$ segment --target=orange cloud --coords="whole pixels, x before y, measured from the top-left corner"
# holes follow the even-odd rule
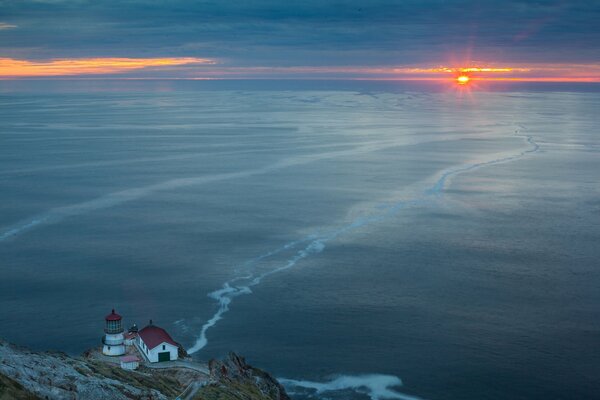
[[[600,82],[600,64],[522,64],[518,65],[494,67],[490,66],[470,66],[456,67],[440,66],[432,67],[426,66],[420,67],[398,66],[365,67],[313,66],[281,67],[229,67],[221,65],[217,68],[204,68],[200,71],[191,71],[189,78],[240,79],[250,78],[257,79],[284,78],[293,78],[353,79],[388,80],[434,80],[445,81],[449,79],[453,79],[460,74],[465,74],[474,80],[487,80],[567,82]]]
[[[556,77],[496,77],[474,78],[470,78],[473,80],[496,81],[519,82],[569,82],[592,83],[596,83],[600,82],[600,77],[564,77],[558,76]]]
[[[215,64],[214,60],[200,58],[186,57],[181,57],[177,58],[92,58],[70,59],[58,59],[47,61],[36,61],[18,60],[10,58],[0,58],[0,77],[32,77],[65,76],[100,74],[109,74],[120,73],[149,68],[168,67],[192,64]]]
[[[389,80],[433,80],[444,81],[454,78],[460,74],[467,74],[471,80],[500,81],[600,82],[600,64],[553,64],[549,63],[527,64],[517,64],[494,66],[486,63],[468,64],[459,67],[453,66],[303,66],[276,67],[266,66],[229,66],[217,63],[210,59],[187,57],[177,58],[103,58],[57,59],[46,61],[34,61],[0,58],[0,79],[36,77],[66,77],[119,74],[150,69],[152,74],[119,76],[120,78],[139,79],[167,78],[172,79],[354,79]]]
[[[498,67],[442,67],[426,68],[412,68],[396,69],[397,72],[411,73],[415,73],[419,74],[424,73],[456,73],[479,72],[504,73],[513,72],[527,72],[531,71],[531,68]]]

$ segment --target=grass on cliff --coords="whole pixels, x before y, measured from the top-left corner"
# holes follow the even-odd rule
[[[39,400],[39,397],[36,396],[28,391],[20,384],[14,380],[4,375],[0,374],[0,400]]]
[[[200,389],[194,398],[194,400],[269,400],[270,398],[261,393],[256,386],[249,383],[231,382],[227,384],[227,386],[219,384],[213,384],[205,386]]]
[[[261,369],[249,366],[244,364],[244,372],[240,376],[226,377],[222,378],[217,382],[201,387],[192,400],[270,400],[289,399],[284,390],[276,380],[272,376]]]
[[[112,365],[107,363],[97,362],[89,362],[85,365],[90,369],[88,370],[76,366],[77,371],[82,374],[87,376],[98,375],[109,378],[114,379],[141,389],[153,389],[157,390],[167,397],[176,397],[184,389],[174,377],[167,376],[163,373],[144,373],[136,371],[127,371],[122,369],[117,365]]]

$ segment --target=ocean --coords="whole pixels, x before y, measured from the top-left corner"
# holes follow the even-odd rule
[[[600,399],[600,289],[600,88],[596,85],[512,84],[459,88],[441,84],[345,81],[97,81],[0,81],[0,337],[38,350],[57,349],[75,355],[101,343],[104,316],[114,307],[127,324],[145,325],[149,319],[169,332],[200,361],[235,351],[282,380],[294,399]]]

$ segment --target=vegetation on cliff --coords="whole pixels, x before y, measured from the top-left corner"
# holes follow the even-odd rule
[[[115,400],[161,400],[174,399],[181,395],[181,399],[224,400],[289,400],[284,388],[270,375],[245,363],[244,359],[232,353],[224,360],[210,360],[209,365],[210,375],[200,372],[198,368],[186,368],[186,362],[181,362],[162,368],[150,368],[142,366],[138,371],[124,371],[116,364],[88,357],[72,357],[59,352],[35,352],[0,340],[0,400],[74,399]]]
[[[39,398],[27,390],[20,384],[16,381],[4,375],[0,374],[0,400],[38,400]]]
[[[202,387],[193,399],[197,400],[290,400],[283,387],[269,374],[257,368],[252,367],[246,363],[244,358],[239,356],[231,352],[225,360],[212,360],[209,362],[210,378],[210,383]]]

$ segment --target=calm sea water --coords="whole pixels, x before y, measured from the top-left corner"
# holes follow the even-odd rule
[[[0,85],[0,337],[38,349],[59,349],[75,354],[100,343],[104,317],[114,306],[128,324],[153,319],[202,360],[236,351],[283,380],[296,398],[357,399],[572,399],[600,398],[600,121],[600,92],[592,87],[509,87],[464,91],[443,87],[382,83],[164,82],[5,82]]]

